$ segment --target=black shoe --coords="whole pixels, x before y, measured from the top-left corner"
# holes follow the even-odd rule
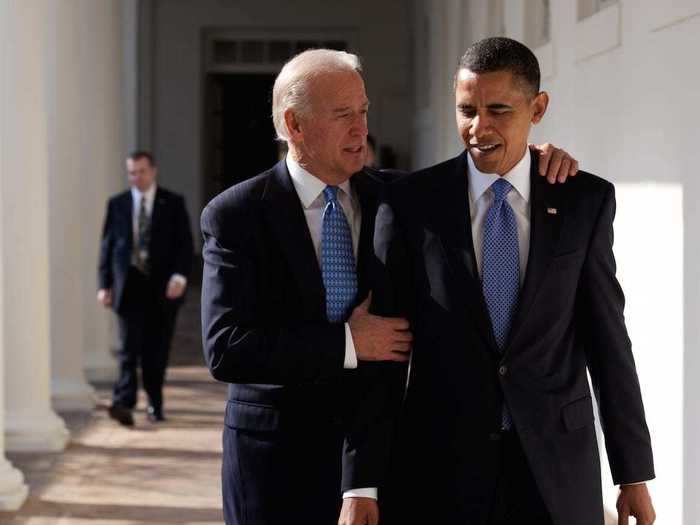
[[[109,409],[109,416],[113,419],[117,421],[124,426],[134,426],[134,421],[131,410],[123,406],[119,405],[112,405]]]
[[[147,420],[153,423],[162,422],[166,420],[163,414],[162,408],[158,408],[149,405],[147,408]]]

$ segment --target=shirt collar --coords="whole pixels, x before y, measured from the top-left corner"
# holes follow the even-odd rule
[[[328,185],[306,170],[287,153],[286,162],[293,184],[302,204],[305,209],[309,208],[318,198],[326,187]],[[339,185],[339,188],[352,199],[352,195],[349,180]]]
[[[502,177],[506,180],[513,186],[527,204],[529,202],[530,192],[530,178],[531,158],[529,148],[527,148],[525,153],[519,162],[508,172]],[[469,175],[468,179],[469,193],[475,203],[493,183],[500,178],[499,175],[491,173],[484,173],[478,170],[469,153],[468,156],[468,165]]]
[[[144,192],[143,193],[133,186],[131,188],[132,199],[139,205],[142,196],[146,198],[146,202],[149,204],[153,202],[155,196],[157,184],[154,182],[149,189]]]

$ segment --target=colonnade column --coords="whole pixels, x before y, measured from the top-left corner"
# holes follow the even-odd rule
[[[83,181],[80,192],[82,213],[89,219],[82,222],[83,251],[80,266],[86,284],[83,290],[84,300],[84,340],[86,375],[90,381],[108,381],[116,378],[117,365],[110,351],[116,345],[114,315],[96,304],[96,275],[100,236],[108,196],[125,187],[124,104],[122,74],[123,53],[122,44],[122,7],[119,0],[81,0],[79,17],[81,40],[80,65],[83,82],[81,97],[83,114],[80,120],[82,139],[81,150]]]
[[[5,2],[3,75],[2,122],[2,203],[0,207],[0,237],[2,241],[2,265],[0,285],[3,300],[1,345],[4,351],[5,443],[8,450],[56,451],[65,448],[69,435],[63,420],[52,411],[50,400],[49,244],[48,148],[47,95],[49,84],[47,77],[48,55],[47,37],[51,21],[49,3],[32,0]]]
[[[84,288],[94,289],[94,277],[84,274],[80,263],[84,249],[82,230],[86,218],[80,191],[89,172],[81,162],[81,127],[77,124],[84,118],[95,118],[84,113],[81,107],[83,80],[90,77],[79,69],[80,39],[79,24],[81,3],[76,1],[66,2],[49,2],[50,19],[54,22],[49,26],[48,65],[47,70],[51,88],[47,93],[49,190],[50,316],[51,375],[53,407],[58,410],[75,411],[90,411],[96,404],[95,392],[85,379],[84,366],[84,310],[94,307],[94,300],[87,304]]]

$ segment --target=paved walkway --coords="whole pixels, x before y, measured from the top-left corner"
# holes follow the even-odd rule
[[[8,457],[24,474],[31,493],[23,507],[16,513],[0,513],[0,525],[217,525],[222,523],[219,473],[221,452],[221,432],[225,399],[225,385],[214,382],[202,365],[197,299],[198,290],[193,290],[193,296],[181,314],[165,393],[167,422],[154,425],[145,419],[143,398],[135,415],[136,424],[133,429],[121,427],[108,418],[109,385],[98,385],[99,406],[92,414],[62,414],[72,433],[71,442],[64,453],[52,454],[11,453]]]

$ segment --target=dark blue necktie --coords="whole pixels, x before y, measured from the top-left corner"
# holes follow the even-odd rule
[[[501,178],[491,185],[495,200],[487,212],[484,225],[482,260],[482,287],[494,334],[499,349],[502,353],[506,343],[517,306],[519,290],[519,250],[516,219],[513,210],[505,198],[513,186],[507,181]],[[502,423],[503,429],[511,429],[512,423],[508,409],[504,404]]]
[[[328,321],[335,323],[346,321],[356,300],[357,292],[357,280],[351,231],[347,219],[337,198],[338,186],[327,186],[323,191],[326,201],[323,217],[321,247],[321,262],[322,276],[326,294],[326,311]]]

